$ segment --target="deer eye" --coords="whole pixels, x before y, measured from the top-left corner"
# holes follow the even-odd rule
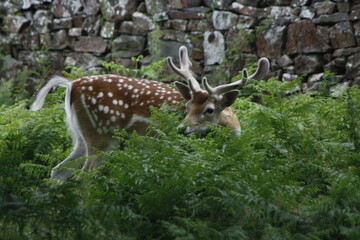
[[[206,110],[205,108],[204,114],[211,115],[214,113],[214,108],[210,107],[209,106]]]

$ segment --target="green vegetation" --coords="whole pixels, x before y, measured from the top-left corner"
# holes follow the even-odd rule
[[[183,113],[166,106],[158,111],[154,109],[152,130],[156,133],[155,137],[140,136],[133,134],[129,137],[120,131],[116,136],[125,142],[124,150],[114,149],[109,152],[102,153],[107,160],[102,168],[86,173],[74,169],[75,177],[66,182],[58,182],[48,179],[51,169],[71,152],[71,141],[64,122],[63,99],[64,90],[60,89],[47,97],[45,108],[38,112],[26,110],[27,100],[21,100],[9,106],[1,105],[0,114],[0,239],[220,239],[360,239],[360,136],[359,126],[360,92],[355,88],[350,88],[339,97],[333,98],[326,92],[304,95],[296,93],[300,81],[286,83],[271,80],[267,82],[256,82],[246,88],[253,94],[238,99],[234,106],[242,125],[242,136],[234,137],[228,129],[213,125],[211,133],[203,138],[181,136],[175,131]],[[255,97],[262,100],[262,105],[250,101]],[[108,70],[117,70],[111,63]]]

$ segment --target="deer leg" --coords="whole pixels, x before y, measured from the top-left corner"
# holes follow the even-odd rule
[[[111,135],[102,135],[97,138],[96,141],[88,143],[88,157],[83,167],[82,166],[82,170],[86,172],[86,171],[97,168],[101,166],[101,162],[105,159],[102,157],[97,156],[100,150],[101,151],[105,151],[109,150],[112,146],[119,143],[112,138]]]
[[[51,178],[53,179],[60,180],[64,181],[71,177],[72,174],[65,168],[71,168],[80,168],[81,164],[77,161],[71,162],[74,160],[82,157],[87,156],[87,148],[85,143],[83,139],[79,136],[78,136],[76,140],[75,146],[72,152],[67,158],[52,169],[51,174]]]

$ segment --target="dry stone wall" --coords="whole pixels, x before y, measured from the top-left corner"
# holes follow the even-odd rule
[[[223,73],[230,77],[236,75],[250,59],[265,57],[270,58],[272,66],[271,74],[283,81],[291,81],[304,74],[303,91],[318,90],[324,77],[324,71],[330,71],[336,74],[330,77],[330,81],[338,82],[340,88],[360,83],[360,0],[232,0],[6,0],[0,2],[1,30],[1,48],[2,56],[0,64],[2,78],[16,77],[16,70],[26,66],[30,69],[37,69],[51,64],[51,74],[61,71],[68,65],[79,66],[88,69],[93,69],[99,66],[98,60],[114,61],[132,69],[135,65],[131,58],[141,55],[145,56],[141,61],[141,65],[146,65],[155,57],[177,56],[178,48],[185,44],[191,51],[194,72],[199,75]]]

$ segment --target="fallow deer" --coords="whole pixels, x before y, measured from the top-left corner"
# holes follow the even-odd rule
[[[229,107],[236,99],[239,92],[235,89],[245,84],[248,79],[260,79],[268,72],[269,64],[268,59],[261,59],[257,70],[254,75],[247,77],[247,71],[243,70],[243,79],[236,82],[219,86],[215,88],[210,87],[206,79],[201,80],[205,90],[202,90],[190,71],[191,63],[188,56],[186,47],[182,46],[179,50],[180,69],[175,66],[171,58],[167,59],[169,66],[173,71],[187,80],[188,85],[178,82],[174,82],[179,92],[167,84],[149,80],[113,75],[101,75],[82,77],[74,80],[56,76],[51,79],[39,92],[34,103],[30,109],[34,111],[41,109],[48,93],[53,87],[62,86],[67,88],[65,98],[65,108],[67,123],[72,134],[74,148],[71,154],[63,161],[52,169],[51,178],[59,180],[66,180],[72,175],[63,165],[75,167],[73,160],[81,157],[94,156],[98,150],[105,151],[115,144],[119,144],[113,137],[114,129],[124,129],[130,133],[134,131],[141,135],[145,135],[151,113],[150,107],[160,108],[165,101],[171,105],[181,105],[184,100],[190,100],[186,103],[187,115],[180,127],[186,126],[185,134],[197,133],[206,129],[206,122],[211,122],[229,127],[234,130],[236,134],[240,134],[240,125],[236,116]],[[83,172],[99,166],[100,160],[94,157],[89,157],[82,168]]]

